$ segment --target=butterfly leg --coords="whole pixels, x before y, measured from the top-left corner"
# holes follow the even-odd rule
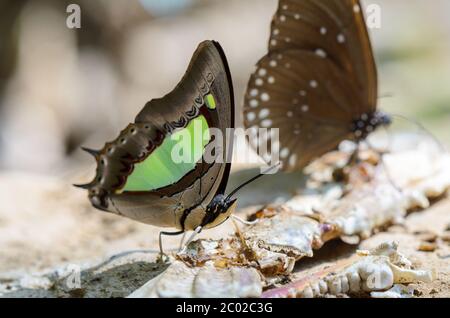
[[[359,155],[360,147],[360,143],[359,139],[356,143],[356,144],[355,148],[345,163],[341,166],[340,167],[336,167],[333,172],[333,179],[337,182],[347,182],[348,180],[347,172],[348,168],[359,163]]]
[[[163,263],[167,262],[168,258],[168,256],[164,253],[162,245],[162,235],[173,236],[179,235],[184,233],[184,231],[182,229],[181,231],[173,232],[167,232],[161,231],[159,234],[159,245],[160,253],[158,257],[158,262],[162,262]]]
[[[182,238],[181,238],[179,247],[178,251],[179,253],[182,249],[184,245],[183,244],[186,237],[187,231],[185,231],[182,236]]]

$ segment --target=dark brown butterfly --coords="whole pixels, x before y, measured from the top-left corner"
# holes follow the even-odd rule
[[[257,63],[257,67],[249,81],[244,103],[244,122],[246,127],[279,128],[280,141],[271,140],[268,135],[268,148],[273,152],[278,150],[285,170],[300,170],[315,158],[337,147],[340,142],[346,139],[360,141],[379,126],[390,124],[390,118],[384,113],[377,111],[377,71],[361,6],[359,0],[280,0],[278,9],[272,20],[268,54]],[[258,143],[253,139],[251,143],[254,148],[258,148]]]

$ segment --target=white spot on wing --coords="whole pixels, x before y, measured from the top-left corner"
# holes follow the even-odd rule
[[[282,15],[280,17],[280,21],[283,22],[287,21],[286,20],[286,16]]]
[[[325,35],[327,32],[327,28],[325,27],[321,27],[320,29],[320,33],[323,35]]]
[[[261,96],[261,100],[265,102],[269,101],[270,97],[271,96],[267,93],[262,93]]]
[[[312,88],[317,88],[318,84],[317,81],[313,80],[311,80],[310,83],[309,83]]]
[[[277,61],[275,60],[271,60],[269,63],[270,66],[272,67],[276,67],[277,65]]]
[[[255,85],[258,86],[262,86],[264,82],[263,81],[261,78],[257,78],[255,81]]]
[[[257,96],[259,92],[258,89],[254,88],[255,89],[251,89],[250,92],[250,96],[255,97]]]
[[[257,115],[253,112],[248,112],[247,115],[247,119],[248,121],[252,121],[255,120],[256,116]]]
[[[309,110],[309,106],[307,105],[302,105],[301,109],[303,112],[307,112]]]
[[[323,49],[318,48],[317,50],[316,48],[315,54],[323,58],[324,58],[328,55],[327,54]]]
[[[345,40],[345,36],[341,33],[339,34],[338,34],[337,38],[337,42],[342,44],[343,43],[344,43],[346,39]]]
[[[273,76],[269,76],[267,80],[268,82],[268,83],[272,84],[276,81],[275,80]]]
[[[259,106],[259,104],[258,100],[254,99],[251,99],[249,103],[250,107],[255,108]]]
[[[265,76],[267,74],[267,70],[263,68],[259,69],[258,75],[259,74],[261,76]]]

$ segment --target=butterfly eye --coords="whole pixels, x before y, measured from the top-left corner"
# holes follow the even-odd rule
[[[261,101],[266,102],[270,100],[270,95],[267,93],[262,93],[260,99],[261,97]]]
[[[327,52],[326,54],[325,50],[318,48],[315,52],[317,56],[324,58],[328,57],[327,56]]]

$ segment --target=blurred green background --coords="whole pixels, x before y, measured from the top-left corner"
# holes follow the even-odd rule
[[[271,17],[277,6],[277,0],[92,0],[78,1],[44,0],[34,1],[0,0],[0,170],[21,171],[55,175],[76,171],[87,164],[93,164],[92,159],[78,151],[80,144],[100,148],[106,140],[112,140],[127,123],[133,121],[135,115],[148,100],[164,95],[173,88],[184,72],[192,53],[199,42],[205,39],[217,39],[226,51],[233,75],[237,106],[241,108],[246,84],[257,60],[265,54]],[[380,107],[389,112],[399,113],[420,121],[444,143],[450,144],[450,19],[450,0],[373,0],[363,4],[380,4],[382,11],[382,28],[370,31],[379,69],[380,91]],[[75,2],[81,6],[81,29],[66,28],[66,6]],[[392,129],[418,130],[412,123],[398,123]]]

